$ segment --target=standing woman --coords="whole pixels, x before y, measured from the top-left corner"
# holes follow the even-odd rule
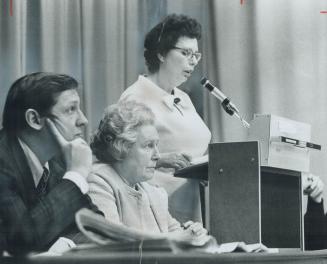
[[[211,133],[201,118],[197,113],[188,95],[177,87],[183,83],[190,77],[201,57],[198,48],[198,41],[201,37],[201,26],[196,20],[183,15],[171,14],[147,33],[144,44],[144,55],[149,74],[144,76],[140,75],[137,81],[125,90],[121,97],[123,99],[140,101],[148,106],[154,113],[156,117],[156,125],[160,138],[159,148],[161,156],[157,163],[157,169],[153,183],[165,188],[169,195],[169,206],[171,214],[180,221],[184,222],[189,219],[196,221],[201,221],[201,211],[198,181],[173,177],[174,171],[189,165],[191,159],[204,155],[211,138]]]

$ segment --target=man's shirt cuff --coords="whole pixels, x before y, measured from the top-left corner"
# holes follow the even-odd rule
[[[87,182],[83,176],[82,176],[78,173],[74,171],[67,171],[63,177],[63,179],[66,179],[71,181],[74,182],[84,195],[85,194],[88,192],[89,188],[89,186]]]

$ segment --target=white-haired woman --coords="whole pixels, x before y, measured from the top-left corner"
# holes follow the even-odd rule
[[[89,194],[92,200],[104,214],[106,219],[148,232],[161,233],[174,232],[185,236],[185,232],[198,237],[206,236],[207,232],[200,223],[186,222],[183,226],[171,216],[168,210],[168,196],[164,189],[151,185],[146,182],[153,177],[157,161],[160,157],[158,150],[159,137],[154,122],[154,115],[150,109],[143,104],[132,101],[122,101],[107,108],[97,130],[92,138],[91,147],[94,154],[98,160],[93,166],[92,172],[88,179],[90,186]]]

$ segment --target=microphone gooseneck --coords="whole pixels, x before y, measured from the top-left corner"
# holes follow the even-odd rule
[[[234,115],[235,116],[242,122],[243,126],[247,127],[248,128],[250,127],[249,123],[240,116],[240,113],[236,106],[231,102],[230,98],[229,98],[222,93],[219,89],[212,84],[210,82],[206,77],[202,78],[200,82],[203,86],[204,87],[209,90],[209,92],[213,95],[220,101],[222,106],[227,113],[232,116]]]

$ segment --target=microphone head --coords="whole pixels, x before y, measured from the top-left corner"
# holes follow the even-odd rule
[[[201,84],[211,92],[213,91],[215,87],[213,86],[207,78],[203,77],[201,80]]]
[[[203,86],[207,81],[208,79],[205,77],[203,77],[200,82]]]

